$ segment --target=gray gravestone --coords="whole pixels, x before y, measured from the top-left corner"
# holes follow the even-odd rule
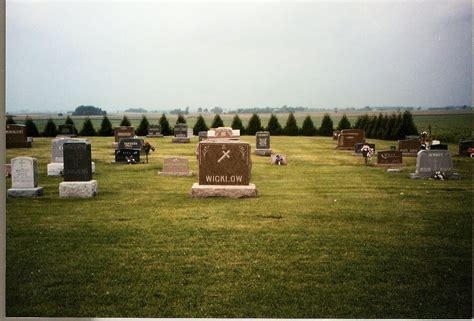
[[[203,140],[207,139],[208,133],[207,131],[201,131],[198,133],[199,141],[200,143]]]
[[[189,143],[190,141],[190,137],[188,137],[188,128],[187,124],[181,123],[179,123],[175,125],[174,130],[174,136],[172,139],[172,143]]]
[[[256,132],[256,147],[254,151],[255,154],[261,156],[270,156],[272,151],[271,152],[270,145],[270,133],[267,131],[260,131]]]
[[[88,142],[69,142],[63,144],[64,170],[64,181],[92,181],[91,151],[91,144]]]
[[[455,179],[459,178],[459,175],[453,172],[453,165],[451,155],[449,151],[443,150],[422,150],[418,153],[416,163],[416,172],[410,175],[411,178],[429,178],[436,174],[434,173],[440,172],[444,174],[446,178],[451,179]]]
[[[163,135],[161,133],[161,126],[159,125],[149,125],[148,130],[148,134],[145,136],[149,138],[158,137],[163,137]]]
[[[64,136],[75,137],[76,135],[74,129],[74,125],[68,124],[63,124],[58,126],[58,135]]]
[[[43,188],[37,186],[37,161],[35,158],[25,157],[18,157],[11,160],[11,172],[12,188],[8,190],[8,196],[13,197],[30,197],[41,196],[43,193]]]
[[[165,158],[163,162],[163,168],[162,172],[159,173],[159,175],[166,176],[192,176],[192,174],[189,170],[189,162],[186,158],[180,157],[168,157],[170,158]]]

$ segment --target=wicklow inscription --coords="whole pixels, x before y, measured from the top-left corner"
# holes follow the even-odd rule
[[[203,141],[199,143],[199,185],[249,185],[251,165],[250,154],[250,145],[244,142],[225,140],[227,141]]]

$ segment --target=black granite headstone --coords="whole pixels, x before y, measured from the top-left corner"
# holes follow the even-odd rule
[[[446,144],[434,144],[436,145],[431,145],[430,148],[432,150],[448,150],[448,145]]]
[[[174,130],[174,136],[177,137],[184,137],[184,138],[188,137],[188,130],[187,132],[188,127],[187,124],[181,123],[179,123],[175,125]]]
[[[469,149],[470,148],[474,148],[474,139],[468,139],[470,140],[466,140],[460,141],[459,146],[459,156],[470,156]]]
[[[68,142],[63,144],[64,171],[63,169],[64,181],[88,181],[92,180],[91,148],[91,144],[88,142]]]
[[[144,140],[140,138],[121,138],[119,141],[118,145],[118,149],[137,149],[139,150],[143,148],[144,144]]]
[[[140,161],[140,150],[138,149],[118,149],[120,150],[115,150],[115,162],[119,163],[123,163],[134,162],[139,163]]]

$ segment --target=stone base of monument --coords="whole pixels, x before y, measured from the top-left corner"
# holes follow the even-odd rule
[[[95,196],[98,194],[97,183],[95,179],[90,181],[72,181],[64,182],[60,183],[59,188],[59,196],[62,198],[90,198]]]
[[[62,176],[62,174],[64,167],[64,163],[51,163],[47,164],[47,175],[50,176]],[[92,173],[95,173],[95,163],[93,162],[91,162],[92,169]]]
[[[249,185],[201,185],[197,183],[194,183],[191,190],[191,196],[197,198],[219,197],[232,198],[252,198],[257,197],[257,190],[255,184],[250,183]]]
[[[159,134],[155,135],[146,135],[147,138],[163,138],[163,135],[162,134]]]
[[[23,189],[18,188],[14,188],[8,189],[8,197],[16,198],[29,197],[38,197],[43,195],[43,187],[38,187],[34,188],[21,188]]]
[[[430,175],[419,175],[421,174],[414,172],[416,173],[410,173],[409,176],[412,179],[429,179],[433,177]],[[461,175],[457,173],[450,173],[445,175],[444,178],[446,180],[457,180],[461,179]]]
[[[190,143],[190,138],[188,137],[173,137],[172,139],[172,143]]]
[[[158,175],[163,176],[185,176],[189,177],[194,175],[194,173],[190,171],[188,172],[158,172]]]
[[[272,150],[270,149],[254,149],[254,151],[255,155],[262,156],[271,156]]]

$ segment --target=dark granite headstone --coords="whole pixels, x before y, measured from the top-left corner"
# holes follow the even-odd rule
[[[377,164],[382,165],[398,165],[402,164],[402,152],[400,151],[396,151],[391,150],[387,151],[379,151],[377,154]]]
[[[88,142],[68,142],[63,144],[64,172],[63,170],[64,177],[64,181],[88,181],[92,180],[91,148],[91,144]]]
[[[367,145],[374,150],[375,153],[375,144],[371,143],[358,143],[354,145],[355,150],[355,154],[362,154],[361,150],[364,145]]]
[[[198,133],[199,141],[200,143],[203,140],[207,139],[208,132],[206,131],[201,131]]]
[[[6,124],[6,148],[27,148],[31,147],[31,143],[27,136],[27,129],[26,125],[12,124]]]
[[[407,140],[419,140],[420,138],[420,136],[416,135],[406,135],[405,138]]]
[[[446,144],[435,144],[430,146],[430,150],[448,150],[448,145]]]
[[[159,125],[149,125],[148,130],[147,138],[148,137],[162,137],[163,135],[161,133],[161,126]]]
[[[198,143],[199,155],[199,185],[249,185],[251,170],[250,145],[246,142],[227,140],[214,140],[212,141],[203,141]]]
[[[115,138],[115,142],[120,142],[118,141],[122,138],[128,138],[133,137],[135,136],[135,132],[134,127],[130,126],[122,126],[118,127],[115,127],[114,130]]]
[[[355,144],[360,143],[365,143],[365,131],[362,129],[345,129],[340,132],[340,133],[338,137],[337,144],[337,148],[340,149],[347,149],[351,150],[354,149]]]
[[[260,131],[256,132],[256,148],[259,149],[269,149],[270,147],[270,133],[267,131]]]
[[[470,148],[474,148],[474,139],[468,139],[470,140],[466,140],[460,141],[459,146],[459,156],[470,156],[469,149]]]
[[[115,150],[115,162],[120,163],[128,163],[128,160],[131,156],[135,162],[139,163],[140,161],[140,150],[138,149],[117,149],[119,150]]]
[[[181,123],[179,123],[175,125],[174,130],[174,136],[180,138],[184,138],[188,137],[188,128],[187,124]]]
[[[398,150],[404,153],[405,154],[416,154],[420,150],[421,146],[420,140],[417,140],[410,139],[406,140],[398,140]]]
[[[58,126],[58,135],[63,136],[75,137],[76,135],[74,129],[74,125],[68,124],[63,124]]]
[[[122,138],[121,140],[120,138],[118,145],[118,149],[136,149],[140,150],[143,148],[144,144],[144,140],[140,138]]]

